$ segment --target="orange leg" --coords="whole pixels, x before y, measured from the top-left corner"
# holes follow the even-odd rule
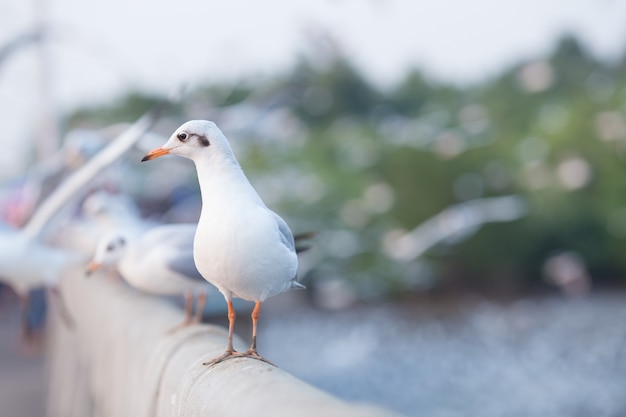
[[[202,321],[202,316],[204,308],[206,304],[207,299],[207,295],[206,292],[201,292],[198,296],[195,315],[193,321],[195,323],[201,323]]]
[[[226,353],[234,353],[235,351],[233,347],[233,342],[234,326],[236,318],[236,314],[231,300],[227,300],[228,310],[229,327],[228,340],[228,344],[227,348]]]
[[[252,341],[249,349],[247,353],[252,355],[257,354],[256,349],[257,326],[260,313],[261,301],[257,301],[253,310],[251,314],[253,328],[252,331]]]
[[[185,313],[185,317],[182,326],[185,327],[191,323],[192,312],[193,306],[193,293],[190,291],[186,291],[184,296],[185,300],[185,305],[184,309]]]
[[[234,328],[236,318],[236,314],[232,304],[232,300],[227,300],[229,325],[228,344],[226,351],[220,356],[202,364],[207,365],[213,365],[221,362],[227,359],[238,357],[242,357],[242,354],[234,350],[233,346],[233,342]]]
[[[192,291],[186,291],[184,295],[185,301],[185,308],[184,306],[185,316],[184,321],[168,330],[168,333],[172,333],[178,330],[189,326],[192,322],[193,295]]]
[[[252,341],[249,349],[244,355],[248,357],[260,360],[269,364],[273,365],[273,364],[258,354],[256,349],[257,326],[260,313],[261,301],[257,301],[251,315],[253,327],[252,334]]]

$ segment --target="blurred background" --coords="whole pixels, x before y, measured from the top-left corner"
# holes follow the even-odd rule
[[[77,135],[109,138],[118,124],[132,122],[173,92],[185,88],[182,100],[170,107],[152,130],[158,147],[181,122],[198,118],[215,120],[229,139],[247,175],[268,206],[280,213],[296,232],[316,231],[310,250],[301,256],[300,278],[309,290],[268,302],[259,337],[260,351],[284,369],[343,398],[374,402],[414,416],[617,416],[626,414],[626,327],[623,323],[626,302],[626,3],[607,0],[508,1],[480,0],[445,2],[397,0],[294,2],[274,0],[250,4],[243,1],[100,1],[52,0],[0,1],[0,208],[5,222],[20,226],[37,206],[37,196],[28,197],[24,184],[61,149],[67,169]],[[159,164],[138,164],[142,149],[130,152],[106,178],[109,187],[131,196],[146,218],[167,222],[197,221],[200,205],[194,166],[172,157]],[[7,291],[3,291],[0,389],[21,415],[38,415],[19,407],[43,410],[42,357],[18,354],[17,314]]]

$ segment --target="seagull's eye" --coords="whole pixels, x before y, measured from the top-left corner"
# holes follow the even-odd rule
[[[186,132],[182,132],[177,135],[177,136],[180,141],[184,141],[187,140],[188,136]]]
[[[107,245],[106,249],[108,252],[112,251],[115,247],[115,245],[111,243]]]
[[[120,238],[119,241],[120,246],[124,246],[126,243],[125,239],[124,238]]]

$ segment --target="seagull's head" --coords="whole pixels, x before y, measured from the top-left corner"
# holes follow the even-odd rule
[[[167,154],[174,154],[194,160],[199,155],[209,152],[214,152],[219,149],[231,149],[226,139],[221,131],[214,122],[203,120],[193,120],[185,123],[176,130],[162,147],[153,150],[147,153],[142,160],[142,162],[154,159]]]
[[[105,266],[115,265],[127,250],[128,244],[128,238],[123,232],[113,232],[102,237],[98,243],[94,257],[88,265],[86,272],[88,275]]]

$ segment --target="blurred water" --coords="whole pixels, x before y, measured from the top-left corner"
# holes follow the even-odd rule
[[[322,312],[306,308],[293,311],[277,311],[261,323],[259,347],[262,353],[287,371],[317,386],[346,399],[377,403],[412,416],[478,416],[482,417],[523,416],[622,416],[626,414],[626,297],[622,295],[596,295],[587,299],[531,299],[504,305],[483,302],[467,306],[443,316],[409,307],[391,305],[340,312]]]

